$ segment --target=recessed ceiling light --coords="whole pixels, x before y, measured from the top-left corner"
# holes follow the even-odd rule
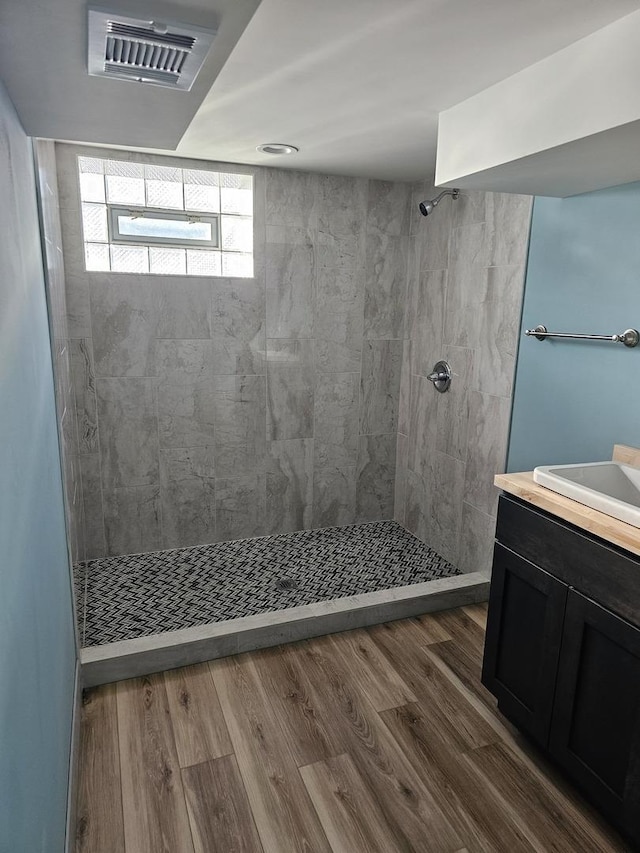
[[[290,154],[298,153],[299,149],[292,145],[280,143],[267,143],[257,146],[256,150],[262,153],[277,155]]]

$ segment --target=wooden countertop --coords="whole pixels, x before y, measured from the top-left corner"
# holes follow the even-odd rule
[[[494,479],[494,484],[502,490],[569,522],[574,525],[634,554],[640,556],[640,529],[563,496],[535,483],[533,479],[533,471],[508,474],[497,474]],[[614,448],[613,460],[640,467],[640,450],[617,444]]]

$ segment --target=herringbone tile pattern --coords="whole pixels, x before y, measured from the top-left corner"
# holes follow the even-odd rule
[[[86,575],[86,607],[78,606],[79,613],[86,611],[83,633],[83,646],[92,646],[327,600],[422,582],[460,573],[456,568],[394,521],[384,521],[362,525],[312,530],[139,555],[106,558],[79,564],[76,569],[77,584]]]

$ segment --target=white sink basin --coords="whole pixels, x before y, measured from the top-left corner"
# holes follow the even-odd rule
[[[598,462],[589,464],[544,466],[535,468],[533,475],[535,482],[553,491],[620,520],[640,528],[640,468],[636,468],[616,462]]]

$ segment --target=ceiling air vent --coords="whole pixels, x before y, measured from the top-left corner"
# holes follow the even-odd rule
[[[92,75],[152,84],[182,90],[189,90],[201,68],[214,37],[216,31],[185,24],[166,21],[150,21],[126,17],[100,9],[89,9],[89,27],[88,72]]]

